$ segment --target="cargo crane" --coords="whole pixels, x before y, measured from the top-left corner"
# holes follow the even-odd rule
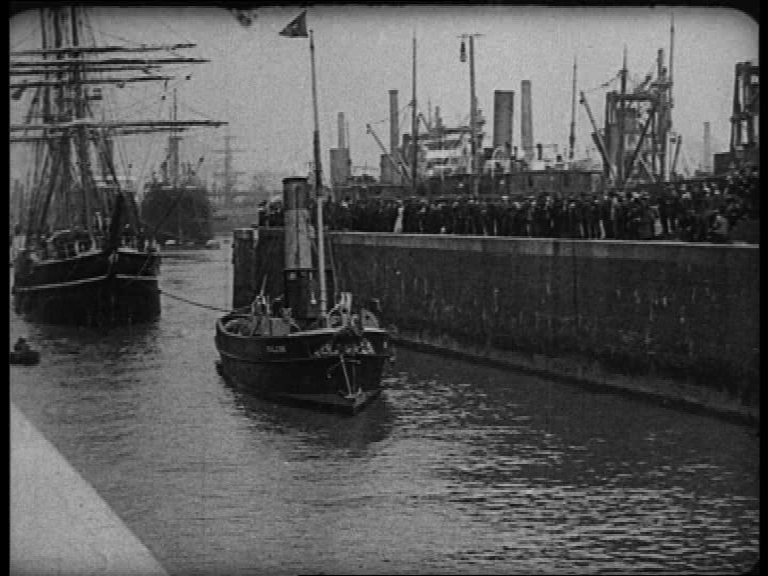
[[[367,133],[371,134],[385,156],[389,159],[395,170],[399,173],[410,183],[410,179],[407,168],[397,152],[397,159],[393,158],[392,154],[388,153],[386,149],[370,124],[366,124]]]
[[[671,72],[672,60],[670,51],[669,68],[664,66],[664,49],[657,51],[656,74],[647,76],[632,90],[627,85],[627,58],[625,49],[623,64],[618,76],[621,80],[620,89],[605,94],[605,124],[603,130],[598,128],[582,90],[581,101],[589,117],[593,131],[593,139],[599,150],[604,164],[605,177],[618,189],[622,191],[632,179],[638,180],[637,166],[642,167],[645,173],[643,180],[654,182],[665,181],[674,176],[679,153],[680,137],[672,131],[672,76]],[[674,30],[673,26],[671,32],[672,46]]]
[[[418,115],[418,119],[420,119],[426,129],[428,134],[431,134],[432,130],[431,126],[427,120],[424,116],[423,113],[419,112]]]
[[[593,129],[593,139],[597,147],[604,165],[609,173],[611,182],[615,182],[616,180],[615,168],[607,156],[605,144],[603,140],[583,91],[580,91],[580,102],[584,107]]]

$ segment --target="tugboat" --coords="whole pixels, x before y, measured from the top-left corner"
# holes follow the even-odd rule
[[[30,145],[28,208],[24,222],[24,244],[15,259],[13,291],[16,312],[39,322],[73,325],[107,325],[152,321],[161,315],[159,281],[160,255],[140,220],[133,189],[122,185],[113,148],[117,136],[222,124],[211,121],[112,120],[106,117],[102,87],[122,87],[139,81],[163,83],[168,77],[147,73],[147,67],[154,69],[167,64],[208,62],[202,59],[177,57],[153,57],[153,53],[191,48],[194,44],[119,46],[98,46],[87,44],[84,39],[93,37],[92,24],[86,7],[53,5],[40,9],[40,18],[31,21],[38,26],[42,46],[11,52],[10,72],[12,100],[27,104],[22,122],[10,124],[11,142]],[[20,110],[12,109],[12,118],[21,117]],[[137,59],[136,52],[147,53]]]
[[[349,414],[355,414],[380,394],[384,364],[394,356],[389,333],[380,327],[374,311],[377,307],[374,300],[368,307],[357,306],[351,293],[341,293],[330,311],[324,312],[325,288],[322,277],[312,266],[310,239],[311,231],[308,226],[308,187],[304,178],[284,179],[284,200],[286,205],[284,295],[272,300],[261,291],[247,309],[229,313],[217,321],[215,343],[221,359],[216,366],[220,374],[234,385],[273,400],[312,405]],[[318,224],[318,246],[322,245],[322,227]]]
[[[283,180],[283,197],[285,224],[285,263],[282,297],[272,300],[264,294],[265,277],[260,291],[248,309],[229,313],[217,321],[215,341],[220,357],[217,367],[220,374],[234,385],[273,400],[304,403],[353,415],[381,394],[384,364],[392,358],[389,333],[381,327],[371,307],[355,307],[351,293],[341,293],[330,311],[326,311],[328,274],[325,264],[325,247],[323,221],[323,195],[313,38],[310,30],[310,44],[314,117],[314,193],[316,204],[316,235],[310,226],[309,187],[305,178],[287,178]],[[290,37],[306,37],[305,11],[280,34]],[[311,242],[313,235],[316,239],[317,266],[314,265]]]

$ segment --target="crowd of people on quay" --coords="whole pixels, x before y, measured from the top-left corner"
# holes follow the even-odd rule
[[[720,178],[666,184],[660,187],[637,187],[630,191],[608,191],[599,194],[585,193],[563,197],[547,194],[536,196],[502,196],[497,199],[484,199],[465,196],[457,197],[386,199],[379,198],[328,200],[324,203],[324,220],[329,230],[348,231],[501,236],[631,240],[670,239],[692,242],[730,242],[732,229],[744,219],[759,219],[759,174],[755,171],[742,171]],[[264,213],[259,225],[273,227],[282,225],[282,206],[273,203]]]

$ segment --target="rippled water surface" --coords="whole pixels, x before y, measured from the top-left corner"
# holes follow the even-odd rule
[[[217,313],[164,295],[162,319],[155,324],[102,332],[30,325],[11,314],[11,338],[26,335],[43,354],[40,367],[11,367],[11,398],[94,487],[173,575],[339,573],[740,573],[756,561],[759,548],[759,439],[751,429],[612,395],[598,394],[537,378],[401,350],[382,398],[357,417],[349,418],[265,403],[229,388],[215,372],[214,323]],[[230,245],[219,250],[165,256],[161,284],[165,292],[223,308],[231,302]]]

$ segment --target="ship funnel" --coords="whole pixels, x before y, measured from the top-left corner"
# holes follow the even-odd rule
[[[711,173],[712,171],[711,137],[710,132],[710,122],[704,122],[703,160],[702,165],[702,170],[707,173]]]
[[[395,155],[396,153],[399,141],[399,120],[398,97],[398,90],[389,90],[390,102],[390,153]]]
[[[310,217],[309,212],[310,188],[306,178],[293,177],[283,179],[283,200],[285,227],[284,242],[284,299],[283,306],[291,309],[295,318],[311,318],[317,316],[317,306],[311,304],[312,296],[318,297],[316,276],[313,265],[310,241],[311,232],[309,226]]]
[[[285,225],[285,268],[294,270],[312,268],[312,263],[309,239],[308,219],[309,211],[309,187],[306,178],[293,177],[283,179],[283,202]]]
[[[338,148],[342,149],[346,148],[345,135],[345,120],[343,112],[338,112]]]
[[[530,161],[534,158],[533,130],[532,117],[531,80],[523,80],[521,83],[521,144],[523,149],[525,160]]]
[[[506,91],[496,90],[494,93],[494,113],[493,136],[493,148],[496,149],[500,148],[505,150],[507,146],[511,146],[513,141],[513,124],[514,102],[514,91]]]

